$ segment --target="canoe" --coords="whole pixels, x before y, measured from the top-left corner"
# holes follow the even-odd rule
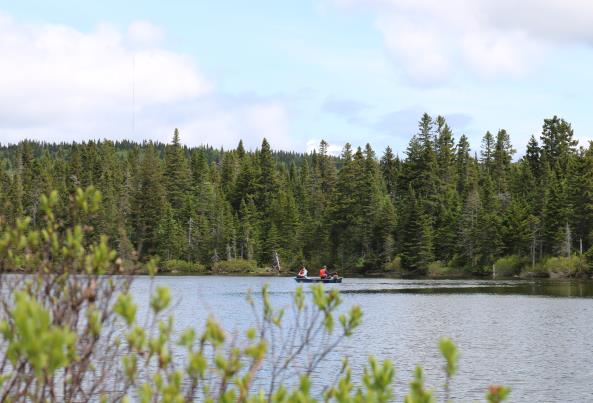
[[[315,278],[317,277],[311,278],[304,278],[294,277],[295,281],[299,283],[341,283],[342,281],[342,277],[341,277],[334,279],[333,278],[327,279]]]

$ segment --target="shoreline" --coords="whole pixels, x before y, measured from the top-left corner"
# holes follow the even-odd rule
[[[516,280],[571,280],[584,281],[593,280],[593,275],[582,274],[574,276],[566,275],[542,275],[542,273],[532,273],[528,272],[520,275],[508,276],[498,276],[493,278],[491,275],[475,275],[454,271],[437,275],[417,275],[397,273],[385,271],[374,271],[365,273],[344,272],[339,275],[345,279],[354,278],[408,280]],[[231,277],[277,277],[294,278],[297,272],[284,272],[276,273],[267,268],[262,268],[256,271],[218,271],[214,272],[209,270],[199,271],[171,270],[159,270],[154,276],[201,276],[208,277],[212,276]],[[146,276],[150,275],[145,268],[129,273],[120,273],[123,275]],[[1,274],[31,274],[24,271],[16,270],[4,270]]]

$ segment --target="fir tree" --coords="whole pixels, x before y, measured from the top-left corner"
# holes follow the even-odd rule
[[[469,186],[470,176],[469,172],[470,162],[469,150],[470,148],[469,143],[466,136],[462,135],[459,140],[457,147],[456,161],[457,191],[463,200],[465,198],[469,190]]]
[[[191,175],[192,187],[199,189],[207,179],[209,176],[208,162],[206,159],[204,150],[201,148],[197,149],[194,149],[191,154]]]
[[[434,260],[433,247],[433,234],[429,219],[424,212],[421,204],[415,194],[414,189],[410,186],[407,197],[407,212],[405,218],[405,224],[403,228],[403,240],[401,254],[402,269],[417,274],[425,274],[429,264]]]
[[[384,182],[386,186],[387,194],[394,200],[396,196],[396,191],[398,179],[398,169],[397,162],[395,158],[391,148],[388,146],[385,151],[380,164]]]
[[[163,186],[163,175],[160,161],[154,144],[149,144],[145,150],[140,162],[140,166],[132,198],[132,224],[133,229],[132,238],[140,256],[148,256],[156,253],[158,249],[160,239],[157,226],[161,219],[165,208],[165,190]]]
[[[454,186],[455,172],[455,147],[453,133],[442,116],[438,116],[436,120],[437,130],[436,150],[439,179],[442,185],[446,187]]]
[[[179,129],[175,129],[172,142],[165,147],[165,169],[164,173],[166,181],[165,185],[167,198],[172,208],[174,213],[177,218],[186,218],[188,215],[181,215],[184,212],[186,195],[190,186],[190,173],[186,157],[182,146],[180,143]]]
[[[541,150],[543,159],[548,163],[551,169],[558,173],[559,172],[565,173],[567,167],[569,156],[575,153],[576,149],[577,141],[573,139],[573,131],[571,125],[563,119],[554,116],[550,119],[545,119],[540,138],[542,142]]]
[[[510,137],[505,129],[500,129],[497,134],[493,160],[494,169],[493,170],[497,192],[500,194],[508,192],[509,180],[511,173],[511,169],[512,157],[515,152],[511,144]]]
[[[482,139],[482,145],[480,153],[480,161],[484,167],[488,175],[492,174],[495,149],[494,138],[488,130]]]

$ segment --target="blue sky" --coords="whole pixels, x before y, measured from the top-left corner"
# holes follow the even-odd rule
[[[507,128],[520,155],[530,135],[539,133],[544,118],[557,114],[571,122],[583,146],[593,133],[592,95],[593,81],[593,5],[583,0],[524,0],[519,7],[514,1],[359,0],[261,1],[167,1],[86,2],[67,0],[47,2],[23,0],[16,2],[0,1],[0,114],[0,143],[14,142],[24,138],[65,141],[101,138],[169,139],[174,127],[180,128],[184,143],[234,147],[241,137],[253,149],[267,136],[273,147],[304,151],[326,138],[337,152],[346,141],[361,146],[369,141],[379,154],[387,144],[402,154],[422,112],[446,116],[456,135],[467,134],[473,147],[478,149],[483,132]]]

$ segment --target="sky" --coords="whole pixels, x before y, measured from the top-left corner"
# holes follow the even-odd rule
[[[323,138],[331,144],[330,151],[338,154],[346,141],[357,147],[370,143],[379,155],[388,144],[402,156],[423,112],[446,117],[456,138],[465,133],[476,151],[485,132],[506,128],[520,156],[531,134],[539,135],[544,118],[557,115],[572,123],[576,136],[585,147],[593,132],[593,3],[588,0],[339,0],[261,1],[104,0],[97,2],[75,0],[29,1],[0,0],[0,144],[32,139],[55,142],[94,139],[122,139],[170,141],[174,128],[179,128],[182,142],[191,146],[205,144],[233,149],[241,138],[249,149],[257,148],[265,136],[275,149],[311,151]]]

